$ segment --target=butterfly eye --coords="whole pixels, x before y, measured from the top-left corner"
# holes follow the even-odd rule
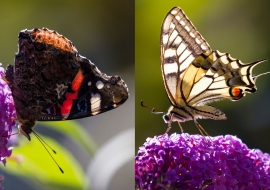
[[[171,121],[169,116],[167,115],[163,115],[163,120],[164,118],[165,123],[170,123]]]

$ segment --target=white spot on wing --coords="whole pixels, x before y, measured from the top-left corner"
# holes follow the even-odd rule
[[[226,65],[229,63],[229,62],[226,56],[223,56],[219,58],[222,63]]]
[[[204,50],[206,50],[207,49],[205,45],[201,44],[201,48]]]
[[[178,13],[177,12],[176,10],[172,10],[171,13],[172,14],[174,15]]]
[[[199,38],[195,38],[195,40],[197,44],[201,44],[202,43],[200,39]]]
[[[185,22],[184,21],[180,21],[180,24],[183,26],[185,26]]]
[[[96,82],[96,86],[98,89],[102,89],[104,87],[104,83],[102,81],[98,81]]]
[[[234,61],[230,63],[230,65],[232,68],[233,69],[238,69],[239,67],[237,63],[235,62],[237,61]]]
[[[163,35],[162,39],[163,37],[163,44],[166,44],[168,41],[168,34],[164,35]]]
[[[243,75],[247,75],[247,72],[249,68],[249,66],[244,66],[246,67],[241,67],[240,70],[240,74]]]
[[[189,33],[190,29],[188,26],[185,26],[185,28]]]
[[[168,58],[175,56],[175,50],[173,49],[166,49],[164,53],[164,57],[165,59]]]
[[[90,80],[88,83],[88,86],[92,86],[90,85],[92,84]]]
[[[177,72],[178,70],[178,64],[176,63],[172,63],[168,64],[164,64],[164,73],[165,75]]]
[[[90,102],[91,106],[91,110],[93,113],[91,114],[95,115],[99,113],[98,109],[99,110],[100,109],[101,101],[101,97],[99,93],[94,94],[92,93],[91,92],[91,97]]]

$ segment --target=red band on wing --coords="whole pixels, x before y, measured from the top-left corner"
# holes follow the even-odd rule
[[[81,86],[84,79],[84,77],[81,70],[79,70],[75,77],[73,81],[72,80],[71,88],[74,92],[73,93],[69,92],[68,91],[65,95],[66,100],[63,101],[63,105],[61,106],[59,105],[61,109],[61,113],[64,117],[64,115],[69,115],[70,112],[72,108],[73,102],[73,100],[78,98],[78,92]]]
[[[60,104],[59,106],[61,109],[61,113],[63,116],[68,115],[69,115],[70,112],[73,104],[73,100],[66,100],[64,101],[62,107]]]
[[[84,79],[84,77],[81,70],[79,70],[74,79],[72,82],[71,87],[72,90],[76,92],[79,90]]]
[[[74,93],[66,93],[65,98],[66,96],[66,100],[73,100],[78,98],[78,91]]]

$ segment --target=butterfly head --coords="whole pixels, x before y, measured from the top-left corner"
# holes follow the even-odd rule
[[[19,126],[18,124],[19,133],[23,134],[30,142],[31,139],[29,134],[34,131],[32,131],[32,128],[35,126],[36,122],[35,120],[26,120],[20,119],[18,120]]]
[[[166,114],[166,112],[163,116],[163,119],[165,123],[171,123],[172,122],[171,119],[171,115],[170,114]]]
[[[190,120],[192,120],[192,117],[191,116],[187,114],[187,112],[184,107],[177,107],[171,106],[168,111],[167,113],[164,113],[163,118],[164,122],[167,123],[171,123],[176,121],[177,122],[184,122]]]

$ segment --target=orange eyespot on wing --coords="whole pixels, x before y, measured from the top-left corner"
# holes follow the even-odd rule
[[[237,87],[234,87],[230,89],[230,95],[232,96],[233,100],[237,100],[241,99],[244,95],[242,89],[241,89]]]

